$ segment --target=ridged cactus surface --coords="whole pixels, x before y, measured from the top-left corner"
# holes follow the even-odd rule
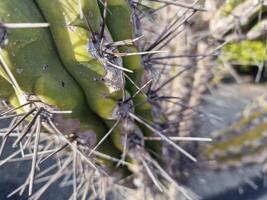
[[[180,16],[175,17],[173,26],[165,33],[160,33],[154,38],[144,34],[142,18],[150,17],[151,11],[155,11],[167,2],[156,3],[120,0],[99,1],[95,0],[1,0],[0,6],[0,96],[5,105],[0,114],[0,119],[12,119],[8,128],[3,130],[0,155],[9,139],[14,138],[13,147],[20,149],[9,157],[1,161],[0,165],[22,156],[22,161],[26,156],[31,162],[31,169],[28,177],[23,185],[9,195],[23,193],[27,186],[30,199],[39,199],[51,184],[63,177],[65,182],[71,182],[73,186],[72,199],[83,199],[92,198],[94,194],[102,197],[103,179],[106,180],[105,188],[109,188],[116,184],[131,188],[148,188],[153,196],[166,193],[171,183],[186,197],[191,198],[187,191],[174,181],[165,168],[170,165],[164,155],[167,146],[194,163],[198,160],[175,141],[191,139],[186,137],[171,137],[177,132],[173,128],[170,115],[163,107],[161,101],[166,93],[163,88],[179,76],[180,72],[174,71],[173,75],[163,76],[164,81],[159,82],[152,72],[156,67],[152,64],[160,53],[171,54],[164,49],[176,34],[180,23],[188,22]],[[46,180],[44,175],[50,170],[38,171],[42,163],[52,156],[57,156],[61,164],[54,166],[58,170]],[[182,7],[190,14],[188,21],[194,13],[204,11],[201,7],[195,4],[184,3],[177,5],[169,2],[167,6]],[[37,183],[42,183],[40,189],[34,190]],[[149,45],[143,42],[149,40]],[[193,73],[189,69],[188,74]]]

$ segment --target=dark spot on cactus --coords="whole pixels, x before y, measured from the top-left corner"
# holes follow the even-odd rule
[[[7,38],[7,31],[5,27],[0,23],[0,48],[3,48],[5,45]]]
[[[64,87],[65,87],[65,82],[63,81],[61,81],[61,86]]]
[[[97,82],[98,81],[103,81],[104,83],[105,79],[102,77],[93,77],[93,81]]]
[[[48,69],[49,65],[48,64],[44,64],[43,66],[43,70],[46,71]]]

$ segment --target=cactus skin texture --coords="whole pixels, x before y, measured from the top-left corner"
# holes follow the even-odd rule
[[[0,84],[1,86],[0,99],[7,99],[14,93],[13,90],[12,86],[11,85],[7,80],[0,76]]]
[[[57,46],[57,48],[63,62],[68,70],[83,89],[86,95],[88,104],[89,104],[91,109],[102,117],[108,119],[114,119],[113,113],[117,103],[118,99],[122,98],[122,87],[119,72],[107,66],[106,69],[98,60],[88,53],[88,45],[91,40],[87,37],[90,35],[90,31],[75,24],[80,15],[77,1],[72,0],[64,1],[55,1],[51,4],[50,2],[38,0],[40,1],[36,1],[45,16],[47,21],[51,24],[51,31]],[[105,80],[105,76],[111,74],[111,78],[116,79],[110,84],[107,82],[110,80]],[[101,28],[101,23],[98,23],[98,28],[92,27],[98,32]],[[94,13],[100,15],[100,11],[95,10]],[[83,12],[88,13],[91,11],[89,10]],[[53,9],[57,6],[58,10]],[[90,23],[91,19],[87,21]]]
[[[13,73],[22,90],[28,94],[35,94],[44,102],[63,110],[72,110],[73,117],[81,117],[81,121],[87,120],[85,116],[93,122],[92,124],[84,122],[90,126],[87,127],[98,132],[104,132],[102,125],[97,125],[98,121],[87,107],[85,102],[83,93],[80,88],[70,75],[66,71],[60,60],[57,56],[52,39],[48,31],[44,29],[28,29],[26,30],[7,30],[8,40],[9,40],[7,45],[1,49],[1,54]],[[34,20],[41,22],[44,21],[33,3],[25,1],[19,3],[16,1],[2,1],[1,8],[1,17],[4,21],[9,22],[17,21],[20,22],[29,21],[34,22]],[[36,52],[36,56],[32,56],[32,52]],[[12,14],[17,10],[18,10],[18,14]],[[28,9],[30,10],[28,12],[24,11]],[[4,13],[9,12],[9,15]],[[72,94],[71,96],[67,94]]]
[[[0,113],[0,117],[7,118],[14,118],[9,129],[3,136],[4,140],[14,135],[16,140],[13,146],[20,144],[22,150],[33,149],[32,166],[29,178],[25,183],[29,188],[30,199],[39,199],[50,185],[61,177],[71,174],[74,190],[72,197],[77,200],[80,194],[78,190],[94,193],[91,185],[96,186],[96,193],[101,193],[102,179],[109,175],[112,183],[116,183],[133,188],[149,186],[149,190],[153,191],[166,192],[173,180],[164,169],[165,163],[162,157],[163,149],[162,141],[194,161],[194,157],[168,138],[168,117],[158,107],[153,98],[158,98],[151,87],[154,80],[144,66],[145,52],[138,52],[144,49],[139,42],[135,44],[135,39],[139,30],[135,30],[138,25],[137,19],[133,10],[133,2],[124,0],[112,0],[106,1],[86,0],[0,0],[0,98],[9,102]],[[34,194],[33,189],[37,165],[58,152],[63,154],[60,158],[62,162],[57,173],[38,190]],[[54,151],[45,158],[46,153],[38,155],[38,149],[43,147],[42,151],[50,151],[49,146],[54,146]],[[40,145],[40,141],[46,141],[49,145]],[[87,193],[83,193],[83,199],[87,199]],[[12,133],[18,129],[19,135]],[[62,143],[56,144],[59,138]],[[174,183],[177,188],[182,188]],[[21,29],[20,25],[26,26]]]

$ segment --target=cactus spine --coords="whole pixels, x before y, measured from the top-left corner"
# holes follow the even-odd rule
[[[135,179],[140,178],[145,182],[154,183],[149,185],[151,190],[155,188],[162,192],[166,190],[170,182],[174,182],[163,168],[165,160],[161,158],[163,150],[162,141],[195,162],[195,158],[169,138],[168,116],[163,111],[158,101],[160,88],[156,89],[152,88],[154,81],[145,63],[150,61],[151,56],[159,52],[161,48],[154,51],[153,45],[146,50],[139,40],[140,17],[136,12],[137,3],[133,1],[117,0],[108,1],[86,0],[2,0],[0,4],[0,32],[1,80],[0,97],[6,99],[11,95],[14,109],[8,109],[0,114],[3,118],[15,116],[15,120],[10,129],[4,134],[4,139],[12,135],[16,127],[20,132],[13,146],[22,145],[23,149],[31,148],[28,144],[33,144],[34,148],[31,172],[29,178],[25,183],[30,189],[31,199],[38,199],[53,181],[59,179],[60,175],[73,164],[72,173],[74,178],[78,174],[86,174],[82,179],[81,186],[86,191],[92,191],[87,187],[93,176],[98,178],[93,184],[99,187],[99,180],[107,174],[116,180],[129,175],[133,177],[128,183],[137,186]],[[33,188],[37,164],[55,154],[63,151],[70,156],[62,157],[64,162],[58,173],[33,195]],[[56,146],[56,150],[46,157],[39,157],[38,151],[40,138],[53,138],[57,135],[64,142],[58,147],[54,141],[50,144]],[[80,196],[78,183],[78,179],[74,179],[74,198]],[[176,74],[173,78],[167,79],[163,85],[167,84],[180,74]],[[20,28],[17,25],[24,25],[28,23],[28,27]],[[9,81],[16,92],[10,89]],[[43,130],[47,134],[39,135]],[[12,29],[8,24],[15,25]],[[76,156],[82,157],[79,161]],[[157,45],[162,44],[156,40]]]

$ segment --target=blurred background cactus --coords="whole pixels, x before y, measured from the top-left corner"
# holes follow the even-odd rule
[[[242,77],[242,72],[246,72],[253,78],[249,81],[256,82],[262,81],[265,85],[266,78],[265,73],[266,55],[266,27],[265,20],[266,1],[231,1],[229,0],[218,10],[210,24],[211,35],[219,41],[223,43],[224,45],[218,58],[218,63],[222,64],[226,70],[233,78],[239,82],[248,81]],[[261,142],[264,142],[266,127],[265,128],[266,101],[265,92],[256,98],[241,113],[236,122],[232,122],[229,127],[221,131],[214,133],[214,143],[204,150],[206,155],[217,164],[210,166],[221,168],[225,168],[245,166],[254,163],[259,163],[264,166],[265,159],[264,147]],[[257,69],[255,74],[253,68]]]

